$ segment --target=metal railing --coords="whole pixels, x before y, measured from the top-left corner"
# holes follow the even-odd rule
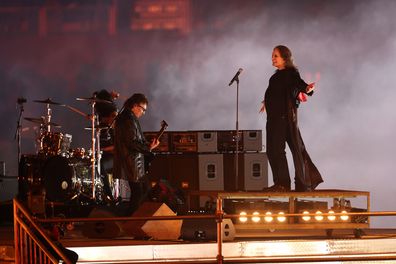
[[[87,222],[110,221],[115,221],[170,220],[201,219],[214,219],[217,223],[217,254],[212,261],[221,264],[228,261],[248,263],[253,260],[246,259],[241,260],[233,259],[224,259],[223,252],[223,242],[222,238],[223,230],[223,219],[231,219],[238,218],[239,215],[226,214],[223,210],[223,201],[224,197],[217,197],[216,210],[215,214],[202,215],[164,216],[130,217],[108,217],[86,218],[76,218],[50,219],[32,217],[29,212],[20,201],[14,198],[14,226],[15,248],[15,263],[59,263],[60,259],[64,263],[73,263],[65,254],[59,244],[52,240],[49,234],[45,231],[41,225],[44,224],[71,222]],[[338,256],[338,259],[353,260],[373,259],[380,260],[396,259],[396,253],[388,254],[374,254],[371,256]],[[308,256],[294,257],[293,262],[309,262],[314,259],[320,261],[334,261],[334,256]],[[396,216],[396,212],[366,212],[352,213],[351,211],[350,215],[371,216]],[[253,259],[262,263],[275,260],[275,258],[260,258],[258,257]],[[305,214],[297,213],[287,213],[282,216],[289,217],[301,217]],[[291,259],[285,259],[276,259],[281,262]],[[254,215],[247,215],[248,217]]]
[[[56,263],[62,261],[67,264],[72,263],[65,254],[57,243],[51,239],[50,235],[38,224],[36,222],[30,213],[18,199],[14,198],[13,202],[14,216],[14,235],[15,257],[15,263],[35,263],[39,264]]]

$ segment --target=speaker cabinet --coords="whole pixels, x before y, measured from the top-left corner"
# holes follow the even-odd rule
[[[181,239],[189,241],[213,241],[217,240],[217,224],[215,219],[185,219],[182,226],[181,231]],[[230,219],[223,219],[222,224],[222,241],[230,241],[234,240],[235,236],[235,227]]]
[[[249,191],[262,190],[263,188],[268,186],[268,164],[267,157],[266,153],[239,153],[238,158],[239,162],[238,165],[238,185],[236,185],[236,178],[235,153],[224,154],[224,191],[240,191],[244,190]]]
[[[85,237],[92,238],[103,238],[108,239],[115,238],[121,236],[123,232],[122,229],[121,223],[116,221],[99,221],[95,222],[85,222],[82,229],[82,233]],[[110,208],[105,207],[99,208],[94,208],[91,212],[88,217],[91,218],[107,218],[116,217],[115,213],[112,212]]]
[[[223,154],[199,154],[198,157],[198,162],[199,184],[199,190],[203,191],[212,190],[218,191],[224,189],[224,181],[223,158]],[[208,197],[200,197],[200,207],[204,207],[208,201]]]
[[[262,131],[260,130],[243,130],[243,150],[246,151],[255,151],[260,152],[262,149]]]
[[[127,235],[132,236],[138,238],[150,237],[156,240],[174,240],[180,238],[180,232],[183,220],[149,220],[147,221],[130,221],[124,222],[122,226],[124,231]],[[160,216],[174,216],[176,215],[166,204],[162,203],[149,202],[145,202],[133,213],[133,217]]]
[[[197,134],[198,145],[197,147],[198,152],[202,153],[205,152],[217,152],[217,132],[213,131],[198,131]]]

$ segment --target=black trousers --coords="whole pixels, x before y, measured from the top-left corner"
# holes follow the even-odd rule
[[[149,190],[149,184],[147,180],[143,180],[137,181],[129,181],[130,192],[131,192],[129,207],[129,213],[132,213],[136,211],[144,201],[146,201],[148,196]]]
[[[291,187],[290,173],[289,172],[285,149],[287,143],[291,151],[293,158],[295,164],[299,162],[300,156],[298,154],[298,147],[293,144],[291,132],[288,121],[286,117],[275,118],[267,119],[266,130],[267,154],[271,169],[273,174],[273,178],[274,184],[283,186],[287,188]]]

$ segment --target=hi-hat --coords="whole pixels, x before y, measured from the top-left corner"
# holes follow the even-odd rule
[[[48,104],[57,105],[63,105],[63,104],[56,102],[52,101],[52,99],[50,98],[48,98],[44,100],[33,100],[33,102]]]
[[[46,122],[44,118],[37,118],[25,117],[24,119],[31,122],[44,125],[48,125],[60,128],[61,127],[60,125],[53,122]]]
[[[81,101],[88,101],[92,103],[92,102],[107,103],[111,104],[112,102],[107,100],[101,99],[95,97],[91,97],[87,98],[79,97],[80,98],[76,98],[76,100]]]

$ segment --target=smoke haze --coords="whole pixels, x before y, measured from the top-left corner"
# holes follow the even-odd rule
[[[45,43],[37,52],[37,57],[18,55],[1,63],[2,97],[7,99],[0,109],[6,124],[1,139],[2,152],[0,159],[12,163],[9,153],[15,152],[14,142],[10,141],[14,133],[17,114],[14,103],[21,94],[31,100],[50,97],[80,108],[89,113],[89,106],[76,104],[75,97],[87,97],[94,91],[104,88],[118,90],[124,100],[135,91],[147,93],[150,101],[148,114],[142,120],[144,130],[158,130],[160,120],[166,119],[172,130],[201,130],[234,129],[236,120],[236,83],[229,88],[228,83],[240,67],[244,69],[240,76],[239,101],[239,129],[261,129],[265,133],[265,116],[258,113],[268,81],[275,69],[271,65],[271,54],[274,46],[282,43],[291,49],[302,77],[307,82],[316,82],[316,92],[299,109],[299,126],[309,153],[322,174],[325,182],[318,187],[324,189],[345,189],[371,191],[371,209],[375,211],[395,210],[395,149],[396,113],[394,106],[396,74],[396,23],[394,17],[396,1],[359,1],[323,1],[319,4],[314,1],[234,1],[223,9],[216,5],[212,8],[220,13],[208,15],[205,26],[197,26],[191,35],[174,39],[166,36],[147,36],[136,38],[134,42],[102,39],[89,53],[83,44],[61,43],[58,49],[53,49],[54,42]],[[81,132],[89,123],[75,113],[54,108],[58,118],[52,121],[73,120],[64,125],[64,130],[73,132],[73,144],[82,145],[89,143],[89,133]],[[27,104],[24,116],[39,116],[43,114],[44,106]],[[373,218],[373,226],[392,226],[391,218]],[[101,54],[94,64],[78,65],[82,55],[92,60],[94,54]],[[75,76],[73,83],[64,79],[62,75]],[[31,144],[31,136],[24,139],[24,144]],[[36,72],[31,73],[31,68],[38,68]],[[293,172],[291,160],[289,156],[289,164]]]

